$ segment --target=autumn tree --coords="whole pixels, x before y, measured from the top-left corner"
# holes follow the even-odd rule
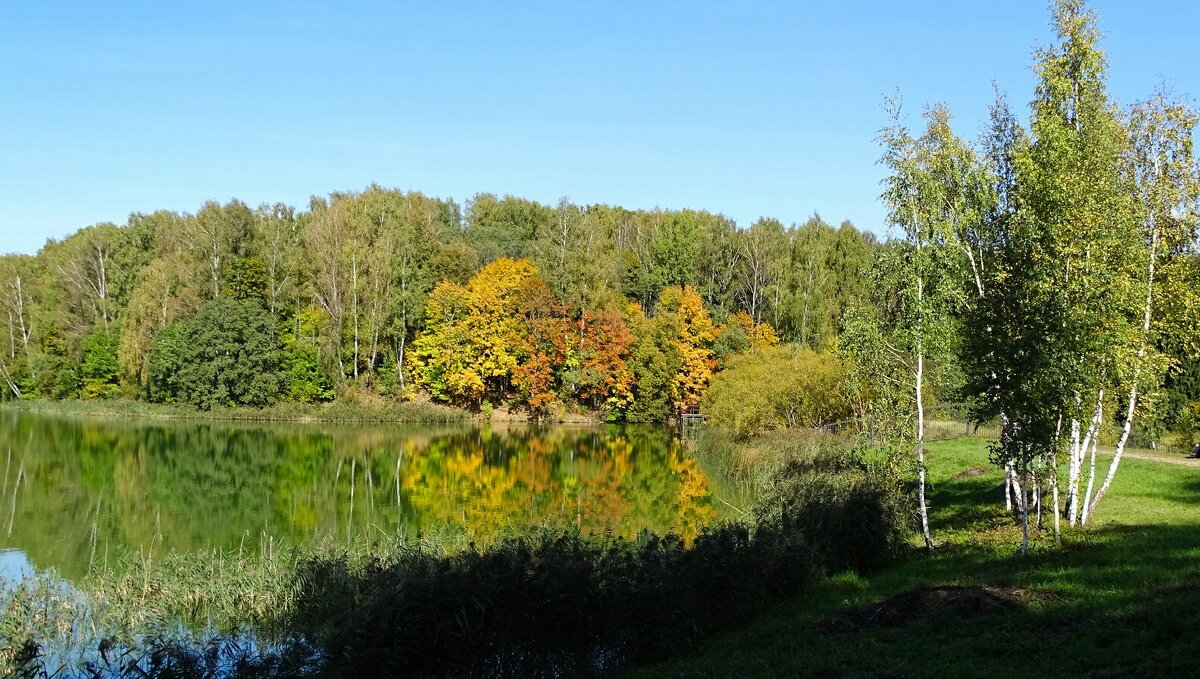
[[[521,283],[514,294],[519,325],[517,338],[518,364],[512,368],[512,380],[526,406],[535,414],[544,414],[559,397],[559,369],[578,363],[580,339],[576,325],[568,315],[568,308],[557,299],[546,281],[538,276],[530,276]]]
[[[679,356],[679,369],[672,379],[668,390],[673,412],[679,412],[699,404],[716,366],[712,345],[718,334],[718,329],[714,324],[698,293],[688,285],[680,287],[671,287],[664,289],[659,302],[658,316],[663,317],[663,325],[674,328],[674,335],[671,339]]]
[[[444,281],[435,287],[426,306],[426,332],[414,341],[411,356],[415,376],[436,398],[480,405],[488,395],[504,393],[519,362],[520,326],[517,311],[517,292],[523,282],[536,274],[536,268],[527,260],[518,260],[502,257],[486,266],[464,286]]]

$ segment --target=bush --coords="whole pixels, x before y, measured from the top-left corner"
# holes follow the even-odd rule
[[[97,329],[85,337],[81,344],[83,358],[79,373],[83,380],[85,396],[89,398],[109,398],[119,393],[120,364],[118,358],[120,335],[115,329]]]
[[[767,347],[730,359],[728,368],[714,377],[703,403],[703,411],[711,421],[743,438],[782,427],[815,427],[851,418],[852,411],[844,389],[845,373],[840,361],[834,354],[790,347]]]

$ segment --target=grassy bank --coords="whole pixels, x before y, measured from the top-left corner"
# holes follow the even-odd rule
[[[20,400],[0,402],[0,409],[55,415],[104,417],[110,419],[145,419],[256,422],[339,423],[449,423],[470,421],[471,414],[462,410],[425,402],[394,402],[379,400],[366,403],[355,403],[340,401],[318,404],[283,403],[263,408],[244,407],[215,409],[205,411],[182,405],[158,404],[125,400],[83,400],[62,401]]]
[[[1002,507],[1001,474],[987,464],[986,442],[966,437],[930,445],[932,522],[937,549],[932,555],[919,552],[898,565],[866,576],[846,573],[815,584],[748,625],[687,650],[678,659],[632,672],[633,676],[956,676],[1109,675],[1151,676],[1192,674],[1200,642],[1195,632],[1200,624],[1200,468],[1143,459],[1126,459],[1112,491],[1087,529],[1065,530],[1063,548],[1054,548],[1048,529],[1027,558],[1017,555],[1019,533]]]

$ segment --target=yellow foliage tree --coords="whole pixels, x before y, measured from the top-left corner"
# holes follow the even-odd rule
[[[698,293],[690,285],[666,288],[661,295],[658,312],[663,323],[674,322],[676,326],[675,341],[680,360],[680,369],[671,381],[669,388],[672,404],[677,412],[699,404],[716,367],[712,346],[718,334],[718,330]]]
[[[741,328],[745,333],[752,350],[776,346],[779,342],[777,335],[770,324],[766,322],[755,323],[750,314],[744,311],[738,311],[729,318],[728,325]]]
[[[427,331],[415,340],[410,357],[413,372],[418,382],[427,387],[435,398],[480,404],[490,391],[501,390],[517,365],[521,336],[516,294],[522,283],[537,274],[533,263],[523,259],[500,258],[481,269],[464,287],[446,280],[438,284],[430,295],[426,308]]]

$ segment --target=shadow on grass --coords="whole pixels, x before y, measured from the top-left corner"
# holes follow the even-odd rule
[[[1183,493],[1175,499],[1200,504],[1200,477],[1196,477],[1187,480],[1180,483],[1180,487]]]
[[[1003,507],[1003,486],[989,475],[959,479],[932,484],[927,493],[931,522],[938,532],[976,530],[981,527],[990,527],[1009,518]]]
[[[927,582],[962,581],[1027,589],[1049,596],[1021,611],[985,620],[946,619],[927,631],[875,633],[877,640],[899,637],[924,649],[928,658],[943,658],[956,647],[961,647],[958,657],[969,659],[987,658],[994,647],[1021,649],[1008,659],[1012,670],[1057,667],[1073,673],[1168,674],[1192,666],[1178,663],[1197,649],[1195,630],[1200,626],[1200,526],[1135,525],[1105,527],[1077,537],[1071,535],[1063,549],[1002,556],[985,549],[968,549],[924,560],[920,565]],[[914,664],[918,658],[895,646],[881,653]],[[924,668],[928,673],[951,671],[954,667],[939,660]],[[1180,642],[1192,650],[1184,655]]]
[[[1192,676],[1200,643],[1200,535],[1200,526],[1135,525],[1102,527],[1068,543],[1061,551],[1051,549],[1020,557],[1006,539],[1001,546],[947,545],[931,554],[922,554],[865,580],[851,576],[828,579],[756,621],[671,662],[643,668],[634,676],[1018,676],[1049,675]],[[970,614],[950,608],[940,616],[914,610],[911,622],[846,629],[829,625],[832,619],[914,590],[948,585],[1030,590],[1025,605]]]

